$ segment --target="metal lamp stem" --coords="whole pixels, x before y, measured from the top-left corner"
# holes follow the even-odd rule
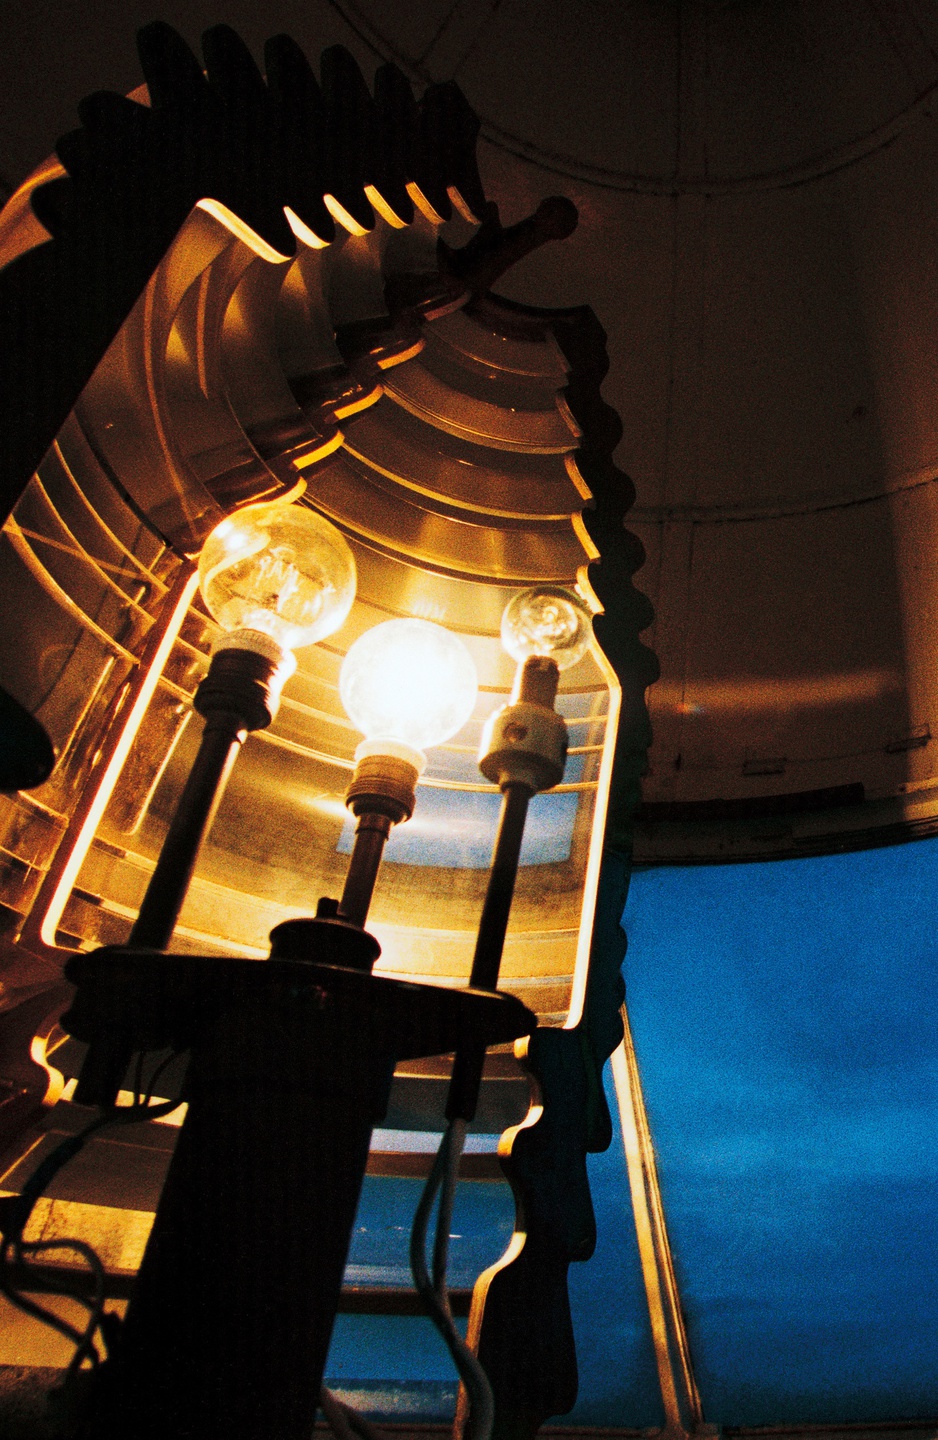
[[[196,758],[188,777],[127,943],[132,948],[162,950],[169,944],[188,889],[201,845],[214,819],[232,768],[247,733],[238,714],[223,713],[208,717]]]
[[[352,924],[364,926],[368,913],[384,850],[393,822],[388,815],[370,812],[359,815],[351,858],[339,907],[342,915]]]
[[[510,783],[504,787],[490,876],[478,933],[469,984],[474,988],[494,991],[497,986],[503,948],[512,901],[531,790],[526,784]],[[471,1121],[475,1115],[485,1058],[485,1048],[461,1048],[455,1055],[448,1094],[446,1112],[447,1118]]]
[[[503,795],[490,875],[474,955],[469,985],[481,989],[496,990],[515,885],[529,802],[532,795],[559,783],[564,773],[568,737],[565,723],[553,708],[560,671],[551,657],[531,656],[519,667],[511,703],[492,715],[483,733],[479,766],[486,778],[499,785]],[[471,1121],[475,1116],[485,1057],[484,1048],[464,1048],[456,1053],[447,1100],[446,1118]]]
[[[195,694],[194,707],[206,720],[199,749],[171,821],[170,826],[127,943],[127,949],[161,951],[168,947],[189,886],[201,845],[212,824],[240,746],[250,731],[268,726],[276,712],[282,685],[292,671],[293,657],[265,637],[246,630],[225,641],[214,652],[208,672]],[[136,1047],[131,1041],[112,1036],[108,1044],[93,1039],[84,1061],[73,1099],[80,1104],[113,1103]]]
[[[347,807],[357,819],[356,835],[340,905],[340,914],[354,925],[364,926],[385,847],[392,826],[411,818],[416,800],[416,785],[423,758],[417,750],[413,752],[413,760],[379,750],[360,755],[346,798]]]
[[[131,947],[154,950],[167,948],[193,874],[200,847],[212,824],[237,754],[248,733],[268,726],[276,713],[281,687],[295,665],[292,655],[258,632],[242,631],[223,641],[213,654],[208,672],[195,694],[194,707],[206,720],[198,752],[181,795],[127,944]]]
[[[501,959],[516,879],[531,790],[524,783],[507,783],[504,788],[493,854],[491,871],[478,932],[469,984],[475,988],[496,989]]]

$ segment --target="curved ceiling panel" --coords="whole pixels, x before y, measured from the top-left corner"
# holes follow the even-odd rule
[[[661,5],[644,0],[579,7],[536,0],[410,7],[369,0],[339,0],[338,8],[370,43],[424,79],[458,78],[492,142],[560,174],[612,188],[660,191],[706,186],[749,187],[835,167],[891,137],[938,82],[935,15],[925,3],[888,7],[861,0],[831,6],[822,0]]]

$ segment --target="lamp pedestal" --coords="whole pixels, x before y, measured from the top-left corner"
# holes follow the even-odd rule
[[[67,968],[78,994],[62,1024],[80,1040],[138,1048],[171,1045],[192,1050],[185,1094],[189,1106],[122,1331],[119,1353],[104,1367],[87,1433],[96,1440],[272,1440],[309,1440],[373,1126],[384,1115],[395,1062],[472,1045],[501,1043],[533,1030],[535,1019],[514,997],[409,984],[369,973],[379,948],[370,935],[329,915],[277,927],[269,963],[112,950],[74,958]]]

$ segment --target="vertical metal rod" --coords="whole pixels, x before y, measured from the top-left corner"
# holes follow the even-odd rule
[[[341,915],[353,924],[363,926],[367,917],[385,845],[393,822],[388,815],[371,812],[359,814],[354,844],[339,907]]]
[[[127,944],[136,948],[164,950],[170,940],[189,885],[201,845],[213,821],[233,765],[247,732],[242,717],[236,713],[213,711],[207,718],[198,753],[187,780]]]
[[[295,667],[292,656],[264,637],[245,630],[215,648],[207,674],[196,692],[194,708],[206,718],[199,750],[179,800],[128,944],[135,948],[164,950],[171,938],[204,839],[212,823],[240,747],[249,732],[268,726],[276,712],[281,686]]]
[[[532,792],[526,784],[508,783],[504,787],[491,871],[478,934],[469,984],[476,988],[494,990],[497,986],[502,955],[516,879],[528,807]],[[459,1050],[455,1057],[446,1106],[447,1118],[471,1121],[475,1115],[486,1050],[478,1046]]]
[[[490,876],[476,943],[469,985],[478,988],[494,990],[497,985],[502,954],[514,890],[531,790],[526,784],[508,783],[504,788]]]

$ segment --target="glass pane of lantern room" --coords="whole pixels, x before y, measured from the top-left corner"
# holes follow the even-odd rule
[[[633,876],[626,913],[628,1003],[697,1378],[707,1419],[723,1426],[876,1422],[934,1416],[938,1408],[938,1367],[934,1343],[938,1311],[934,1239],[938,1218],[935,1131],[938,1011],[934,940],[938,919],[938,840],[870,852],[763,864],[649,871]]]

